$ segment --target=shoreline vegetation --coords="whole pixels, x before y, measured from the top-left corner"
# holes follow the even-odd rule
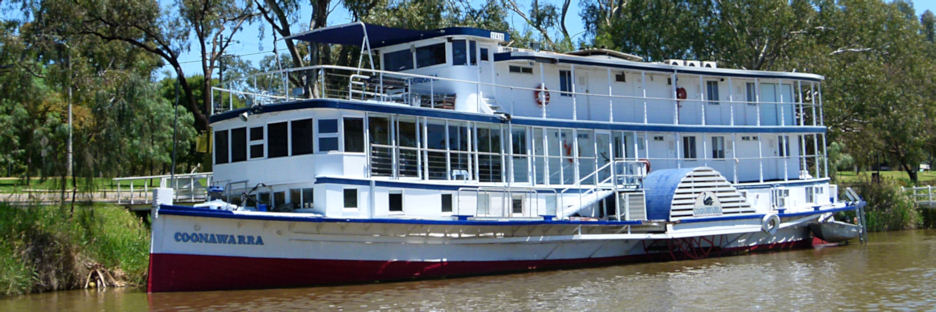
[[[137,287],[145,285],[150,233],[143,220],[120,206],[109,204],[77,204],[72,212],[68,206],[16,206],[0,203],[0,261],[0,297],[48,291],[102,287]]]

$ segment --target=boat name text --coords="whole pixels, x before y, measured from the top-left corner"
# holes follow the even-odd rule
[[[194,232],[190,233],[182,232],[175,232],[174,238],[176,242],[194,243],[217,244],[244,245],[264,245],[263,238],[259,235],[255,236],[251,235],[215,234],[216,233],[198,233]]]

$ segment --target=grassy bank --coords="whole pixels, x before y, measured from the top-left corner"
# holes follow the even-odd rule
[[[90,276],[101,274],[108,284],[142,285],[145,281],[149,243],[149,231],[140,219],[119,206],[100,204],[76,206],[73,216],[67,209],[55,206],[13,207],[0,203],[0,284],[0,296],[84,287]]]
[[[838,171],[836,174],[836,182],[843,184],[852,184],[859,183],[865,180],[870,180],[873,171],[864,171],[856,174],[854,171]],[[903,171],[880,171],[881,177],[884,179],[892,180],[904,186],[908,186],[913,185],[907,173]],[[918,173],[918,184],[923,185],[936,185],[936,171],[926,171]]]

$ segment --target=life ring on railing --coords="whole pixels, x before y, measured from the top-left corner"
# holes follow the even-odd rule
[[[641,159],[639,159],[638,162],[643,163],[645,167],[646,171],[645,173],[647,174],[650,172],[651,168],[651,164],[649,160],[645,158]]]
[[[774,214],[767,214],[762,219],[762,231],[771,235],[774,235],[778,231],[781,221],[778,215]]]
[[[687,98],[687,93],[686,89],[682,87],[678,87],[676,90],[676,98],[682,100]]]
[[[537,85],[536,89],[534,91],[534,98],[537,105],[541,107],[549,104],[550,100],[550,93],[548,89],[545,84],[541,84]]]
[[[563,142],[562,145],[562,147],[566,156],[568,157],[567,159],[570,163],[574,163],[573,157],[572,146],[570,143]]]

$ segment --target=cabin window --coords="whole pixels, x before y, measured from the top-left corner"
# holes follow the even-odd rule
[[[778,153],[780,157],[789,157],[790,155],[789,144],[789,136],[779,136],[778,139]]]
[[[749,105],[756,105],[757,98],[756,97],[756,87],[755,83],[751,82],[747,82],[749,83],[746,83],[746,99]]]
[[[488,50],[487,48],[480,48],[480,60],[483,61],[489,61]]]
[[[305,119],[303,120],[297,120],[291,121],[291,128],[292,134],[291,139],[292,151],[292,155],[301,155],[313,153],[313,119]]]
[[[343,196],[344,208],[358,208],[358,194],[357,189],[343,189]]]
[[[563,161],[561,157],[565,152],[567,150],[560,140],[558,129],[546,129],[546,144],[547,165],[549,169],[545,172],[548,174],[548,179],[549,183],[554,185],[562,183],[561,168]]]
[[[417,48],[416,51],[417,63],[417,67],[420,68],[439,64],[443,64],[446,62],[445,47],[445,43],[440,43],[432,45]]]
[[[231,130],[231,162],[235,162],[246,161],[247,157],[247,139],[246,128],[237,128]]]
[[[364,133],[363,118],[344,118],[343,122],[344,134],[343,136],[344,140],[344,146],[345,152],[364,153]]]
[[[575,184],[576,179],[574,167],[575,161],[574,162],[575,142],[572,129],[562,129],[559,133],[559,140],[561,143],[563,157],[561,163],[561,170],[564,184]]]
[[[453,205],[452,198],[452,194],[441,194],[441,212],[445,213],[447,212],[451,212],[453,211],[452,207]]]
[[[469,160],[470,156],[469,145],[470,136],[468,124],[464,122],[458,122],[450,121],[448,124],[448,139],[450,166],[450,179],[455,180],[470,180],[469,169]]]
[[[447,179],[447,159],[446,152],[447,148],[446,137],[446,128],[443,120],[430,120],[426,126],[426,130],[425,135],[428,149],[426,153],[428,169],[428,178],[435,180],[443,180]]]
[[[251,159],[264,157],[264,147],[263,143],[264,135],[264,127],[254,127],[250,128],[249,135],[251,145],[250,146],[250,157]]]
[[[221,164],[228,163],[228,130],[215,131],[215,164]]]
[[[653,139],[655,141],[663,141],[665,140],[664,136],[654,136]]]
[[[289,189],[291,205],[293,209],[313,208],[313,188],[305,188],[301,189]]]
[[[403,212],[403,195],[401,191],[396,191],[388,194],[389,212]]]
[[[545,157],[544,141],[543,136],[544,136],[542,128],[533,128],[532,135],[532,149],[534,157],[533,165],[535,184],[545,184],[546,171],[545,166],[546,161]]]
[[[285,208],[286,203],[286,199],[285,192],[281,191],[282,192],[274,192],[273,195],[273,210],[278,211],[283,211],[286,207]]]
[[[692,136],[683,137],[683,159],[697,159],[696,146],[696,137]]]
[[[368,122],[368,130],[371,147],[371,174],[374,176],[388,176],[392,175],[393,167],[393,148],[390,143],[390,125],[388,117],[369,117]]]
[[[501,155],[501,131],[499,127],[495,126],[490,128],[482,126],[479,126],[477,130],[478,136],[477,140],[478,142],[478,177],[480,182],[501,182],[503,169]]]
[[[465,65],[467,61],[466,48],[466,40],[452,40],[452,57],[453,65]]]
[[[509,67],[509,72],[512,73],[533,74],[532,67],[518,66],[512,65],[510,66]]]
[[[267,126],[268,151],[267,152],[268,158],[283,157],[288,155],[288,135],[287,122],[282,122],[278,123],[272,123]]]
[[[401,118],[397,123],[397,140],[399,147],[399,152],[397,161],[398,167],[398,173],[400,176],[413,177],[419,176],[421,171],[419,167],[419,142],[417,134],[417,123],[415,118]]]
[[[595,137],[592,131],[581,130],[577,132],[577,140],[578,150],[577,154],[579,163],[579,178],[584,179],[587,175],[587,179],[579,182],[583,184],[594,184],[597,177],[597,175],[593,174],[596,170]]]
[[[523,214],[523,199],[522,195],[514,195],[513,194],[511,203],[512,202],[511,209],[513,214]]]
[[[270,193],[268,192],[262,192],[257,194],[257,208],[259,209],[261,205],[265,207],[265,209],[269,209],[271,206]]]
[[[384,69],[390,71],[397,71],[408,70],[413,69],[413,55],[412,51],[407,49],[399,51],[387,53],[384,54]]]
[[[620,73],[615,74],[615,81],[618,82],[626,82],[626,74],[622,72]]]
[[[571,71],[564,70],[560,70],[559,73],[560,95],[563,96],[571,96],[572,86]]]
[[[477,49],[477,45],[476,41],[470,41],[469,44],[469,54],[470,64],[473,65],[477,65],[478,60],[477,59],[477,53],[478,55]]]
[[[513,127],[511,131],[511,144],[513,156],[512,155],[513,177],[513,182],[529,182],[528,173],[529,173],[528,166],[528,153],[527,148],[526,127]]]
[[[339,147],[338,144],[338,119],[320,119],[318,122],[318,130],[319,150],[320,152],[337,151]]]
[[[725,159],[725,140],[723,136],[712,136],[712,159]]]
[[[706,81],[706,94],[709,101],[708,103],[712,105],[719,105],[719,94],[718,81]]]

